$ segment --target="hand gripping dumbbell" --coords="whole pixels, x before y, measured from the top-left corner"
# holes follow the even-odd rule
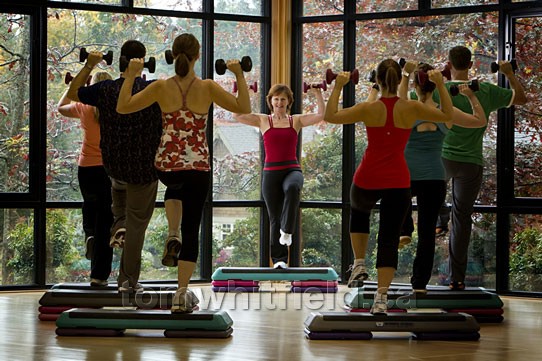
[[[253,90],[254,93],[257,93],[258,88],[256,80],[254,83],[248,86],[248,87],[249,90]],[[238,89],[236,80],[235,82],[234,80],[233,85],[233,93],[236,93]]]
[[[422,88],[426,81],[429,81],[429,76],[427,72],[420,70],[417,74],[418,78],[418,83]],[[447,79],[451,80],[451,73],[449,68],[445,67],[441,72],[442,76]]]
[[[66,85],[68,85],[74,78],[71,74],[70,72],[67,72],[64,79]],[[86,85],[90,85],[90,84],[92,77],[90,76],[87,78]]]
[[[156,68],[156,61],[154,57],[150,57],[148,61],[144,62],[144,68],[148,69],[149,73],[154,73]],[[124,56],[119,57],[119,69],[122,73],[123,72],[127,69],[129,63],[128,59]]]
[[[373,69],[369,74],[368,78],[366,79],[370,82],[373,83],[372,88],[378,90],[378,91],[380,90],[379,86],[376,82],[376,70]]]
[[[479,89],[479,83],[478,79],[473,79],[468,83],[468,87],[474,92],[478,91]],[[450,93],[452,96],[456,96],[460,93],[459,88],[457,84],[454,84],[450,86]]]
[[[327,84],[331,84],[333,80],[335,80],[338,74],[334,73],[331,69],[327,69],[326,74],[326,82]],[[359,73],[358,69],[354,69],[350,74],[350,81],[354,84],[358,84],[359,80]]]
[[[111,50],[104,54],[102,54],[103,61],[104,60],[105,60],[107,65],[111,65],[113,60],[113,50],[112,52]],[[79,60],[81,62],[85,61],[88,57],[89,54],[84,47],[80,49]]]
[[[307,93],[309,89],[314,88],[318,88],[324,90],[322,91],[326,91],[327,89],[327,84],[325,80],[320,83],[309,83],[303,82],[303,93]]]
[[[495,73],[498,71],[499,71],[500,66],[499,65],[497,62],[492,62],[490,65],[492,74],[493,73]],[[514,72],[518,69],[517,63],[516,59],[512,59],[511,58],[510,63]]]
[[[250,57],[251,56],[243,56],[240,62],[241,68],[244,72],[250,72],[252,68],[252,61]],[[222,75],[225,74],[227,67],[226,62],[222,59],[217,59],[215,62],[215,70],[218,75]]]

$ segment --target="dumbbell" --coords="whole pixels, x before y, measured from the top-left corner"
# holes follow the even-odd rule
[[[493,73],[496,73],[499,69],[500,67],[498,63],[496,62],[492,62],[490,65],[492,74]],[[510,63],[514,72],[518,69],[516,59],[512,59],[511,58]]]
[[[479,83],[478,79],[474,79],[469,82],[468,87],[474,92],[478,91],[479,89]],[[460,93],[458,85],[454,84],[450,86],[450,93],[452,96],[456,96]]]
[[[428,81],[429,81],[429,77],[427,72],[423,71],[418,71],[417,75],[418,77],[418,82],[420,86],[423,86],[427,80]],[[442,70],[441,73],[443,76],[444,77],[450,80],[451,80],[451,73],[449,68],[448,67],[444,67],[446,68]]]
[[[111,65],[113,60],[113,50],[112,52],[111,50],[104,54],[102,54],[103,61],[104,60],[105,60],[107,65]],[[85,61],[88,57],[89,54],[84,47],[80,49],[79,60],[81,62]]]
[[[248,87],[249,90],[253,90],[254,93],[257,93],[258,88],[256,80],[254,83],[248,86]],[[236,93],[238,89],[236,80],[235,82],[234,80],[233,85],[233,93]]]
[[[174,58],[171,50],[166,50],[164,56],[165,54],[165,59],[167,64],[173,64],[174,60]]]
[[[154,73],[156,68],[156,61],[154,57],[150,57],[148,61],[144,62],[144,68],[148,69],[149,73]],[[125,56],[121,56],[119,59],[119,71],[124,72],[128,66],[129,62],[127,58]]]
[[[68,85],[74,78],[71,74],[70,72],[67,72],[64,79],[66,85]],[[91,79],[93,77],[89,76],[86,83],[88,85],[90,85]]]
[[[319,88],[325,91],[327,90],[327,85],[326,81],[322,81],[321,83],[309,83],[303,82],[303,93],[307,93],[310,88]]]
[[[252,68],[252,61],[250,57],[251,56],[243,56],[240,62],[241,68],[244,72],[250,72]],[[225,74],[227,67],[226,62],[222,59],[217,59],[215,62],[215,70],[218,75],[222,75]]]
[[[334,73],[331,69],[327,69],[326,74],[326,82],[327,84],[331,84],[333,80],[335,80],[338,74]],[[350,74],[350,81],[354,84],[358,84],[359,80],[359,73],[358,69],[354,69]]]

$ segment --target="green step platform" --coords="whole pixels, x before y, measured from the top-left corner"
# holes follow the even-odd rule
[[[283,269],[252,267],[220,267],[212,274],[212,281],[244,280],[251,281],[312,281],[316,280],[321,281],[337,281],[338,275],[334,269],[330,268],[291,267]]]

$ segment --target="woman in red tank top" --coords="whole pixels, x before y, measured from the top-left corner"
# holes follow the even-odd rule
[[[322,121],[325,108],[323,97],[319,88],[311,87],[310,91],[315,95],[318,105],[318,113],[294,115],[288,115],[293,102],[293,93],[287,85],[277,84],[270,89],[267,98],[267,103],[271,111],[271,115],[261,114],[235,114],[234,117],[241,123],[259,128],[263,136],[265,155],[265,160],[262,178],[262,192],[270,220],[271,257],[274,268],[286,268],[288,263],[288,248],[292,241],[292,235],[295,230],[299,209],[300,195],[303,184],[303,177],[297,156],[298,134],[303,127],[315,124]]]
[[[436,71],[429,71],[429,79],[435,83],[441,96],[441,109],[426,107],[419,102],[397,98],[397,92],[402,72],[398,62],[387,58],[378,65],[376,79],[381,92],[381,98],[356,104],[351,107],[338,110],[338,102],[341,90],[350,78],[349,72],[341,72],[336,79],[336,84],[329,99],[325,115],[325,121],[338,124],[365,123],[367,131],[368,145],[362,160],[355,173],[350,194],[351,209],[350,228],[351,242],[355,259],[348,287],[359,287],[368,276],[365,267],[365,256],[369,237],[370,221],[370,212],[380,199],[380,218],[376,267],[378,276],[378,287],[371,310],[372,313],[387,313],[387,290],[393,279],[398,257],[398,246],[401,226],[410,202],[410,176],[404,156],[404,149],[412,128],[416,121],[421,119],[436,122],[445,122],[450,120],[453,110],[451,99],[444,85],[442,74]],[[375,91],[371,92],[376,99]]]

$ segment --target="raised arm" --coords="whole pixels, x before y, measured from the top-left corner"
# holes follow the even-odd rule
[[[473,110],[473,114],[469,114],[462,111],[454,107],[454,112],[452,118],[451,124],[466,128],[480,128],[486,126],[487,122],[487,118],[484,110],[479,101],[472,90],[469,88],[468,84],[460,84],[458,87],[461,94],[465,95],[470,100],[471,106]]]
[[[68,90],[67,97],[74,101],[79,102],[78,93],[79,88],[85,86],[87,80],[91,72],[96,65],[102,60],[103,54],[97,51],[93,51],[88,54],[87,60],[84,66],[76,76],[71,82]]]
[[[350,77],[350,73],[342,71],[338,74],[335,80],[335,85],[332,91],[327,103],[326,108],[324,115],[324,120],[327,122],[337,124],[347,124],[356,123],[355,119],[352,115],[352,108],[347,108],[340,111],[338,109],[338,103],[340,96],[340,94],[345,84],[349,81]]]
[[[324,115],[326,106],[323,97],[322,93],[320,88],[311,87],[309,90],[309,93],[313,93],[315,95],[317,102],[317,113],[310,113],[306,114],[298,115],[301,127],[306,127],[318,123],[324,119]]]
[[[63,94],[60,99],[57,105],[57,111],[62,115],[67,117],[76,118],[78,117],[76,113],[73,111],[74,107],[71,101],[67,96],[68,92],[68,88]]]
[[[416,69],[416,65],[415,63],[411,61],[407,61],[404,66],[403,68],[401,81],[398,88],[398,96],[403,99],[407,100],[409,99],[408,94],[408,87],[410,79],[410,76],[415,69]]]
[[[251,107],[248,88],[241,65],[238,60],[228,60],[227,65],[228,69],[233,72],[236,78],[238,92],[237,97],[228,92],[215,82],[211,80],[210,84],[211,100],[223,108],[234,113],[247,114],[251,112]]]
[[[527,102],[527,98],[523,87],[515,75],[511,63],[506,61],[499,61],[499,69],[507,78],[509,82],[511,87],[514,91],[514,98],[512,104],[517,105],[522,105]]]
[[[132,95],[132,91],[135,79],[141,72],[144,66],[144,58],[132,58],[123,74],[124,80],[120,90],[116,109],[119,114],[127,114],[139,111],[150,106],[158,100],[160,84],[164,80],[154,81],[138,93]]]

